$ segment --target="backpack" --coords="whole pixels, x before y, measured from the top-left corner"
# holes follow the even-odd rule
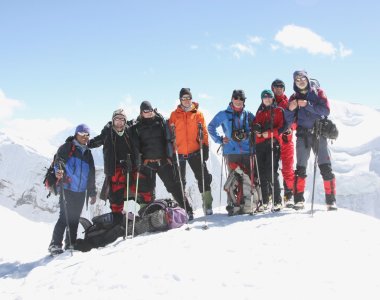
[[[49,198],[53,192],[55,196],[56,195],[58,194],[57,185],[58,180],[55,175],[54,163],[56,159],[57,155],[58,154],[55,154],[51,163],[45,174],[44,178],[43,183],[45,187],[49,192],[45,198]],[[73,154],[75,150],[75,146],[73,143],[70,151],[68,155],[69,159]]]
[[[140,217],[136,215],[135,224],[134,236],[149,232],[165,231],[171,229],[180,227],[187,222],[187,213],[174,200],[168,199],[164,199],[160,200],[155,200],[139,211]],[[87,252],[94,248],[103,247],[113,242],[125,234],[125,229],[126,217],[124,214],[122,224],[114,222],[113,212],[93,217],[92,222],[81,216],[79,220],[85,231],[84,239],[77,239],[74,248],[83,252]],[[133,221],[133,213],[128,213],[128,227],[127,231],[128,235],[132,235]]]
[[[326,116],[320,120],[321,124],[321,135],[326,138],[328,139],[332,139],[336,140],[339,134],[339,132],[335,123]],[[316,90],[317,94],[320,88],[320,84],[318,80],[316,79],[312,79],[311,77],[310,82],[310,84],[312,88]]]
[[[84,239],[77,239],[75,244],[74,249],[79,250],[85,252],[89,251],[94,248],[103,247],[113,242],[118,238],[124,236],[125,230],[124,226],[120,224],[115,224],[112,212],[101,215],[92,218],[92,222],[87,219],[83,217],[80,217],[79,222],[83,227],[85,231]],[[124,219],[124,225],[125,223],[125,217]]]
[[[251,213],[256,210],[258,199],[258,192],[256,188],[253,192],[254,199],[251,206],[251,195],[252,197],[251,188],[251,181],[249,176],[238,166],[232,171],[230,173],[224,185],[224,189],[227,193],[229,199],[233,202],[227,204],[234,207],[234,214],[242,214]]]
[[[318,121],[321,123],[320,132],[321,136],[326,137],[324,138],[336,140],[339,134],[339,132],[335,123],[331,120],[326,117],[325,117]]]
[[[187,223],[188,219],[187,213],[184,209],[180,207],[176,201],[169,199],[158,199],[150,203],[139,212],[140,218],[136,223],[135,232],[136,235],[148,232],[164,231],[176,228],[178,228]]]

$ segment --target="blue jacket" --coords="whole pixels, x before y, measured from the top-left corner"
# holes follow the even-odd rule
[[[241,113],[235,113],[229,104],[226,110],[220,111],[212,120],[208,126],[208,130],[209,134],[216,143],[222,144],[223,136],[217,132],[217,128],[221,126],[224,132],[224,136],[228,138],[229,142],[223,146],[223,154],[250,154],[249,136],[251,129],[252,122],[255,120],[255,116],[250,112],[244,109]],[[236,141],[232,139],[232,135],[233,129],[237,130],[240,129],[244,129],[245,133],[247,133],[247,138],[241,141]]]
[[[304,107],[297,107],[295,110],[291,111],[288,109],[285,110],[285,114],[286,122],[289,124],[296,122],[297,128],[300,127],[308,129],[314,128],[313,127],[316,119],[320,119],[325,116],[327,117],[330,113],[329,103],[327,98],[323,90],[317,86],[313,86],[312,82],[308,77],[309,83],[309,88],[307,94],[302,94],[295,88],[296,92],[289,98],[289,103],[296,99],[300,99],[307,100],[307,105]]]
[[[93,157],[91,151],[86,147],[82,147],[74,141],[68,141],[59,148],[55,159],[54,166],[56,172],[61,166],[64,167],[64,188],[76,192],[84,192],[87,190],[88,197],[96,196],[95,175],[95,169]]]

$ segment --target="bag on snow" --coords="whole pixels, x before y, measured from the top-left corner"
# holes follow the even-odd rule
[[[258,192],[255,187],[253,191],[253,202],[251,205],[251,195],[252,197],[251,188],[251,183],[250,178],[239,166],[232,171],[231,171],[224,185],[224,189],[227,193],[229,202],[228,205],[234,207],[234,214],[243,214],[250,213],[256,210],[258,198]]]
[[[136,215],[135,222],[134,236],[148,232],[165,231],[171,229],[180,227],[187,222],[187,213],[174,200],[168,199],[163,199],[161,200],[155,200],[139,211],[140,217]],[[77,239],[75,246],[75,249],[85,252],[90,250],[93,248],[103,247],[113,242],[125,234],[125,214],[124,216],[122,224],[114,222],[114,218],[112,213],[107,213],[93,218],[92,222],[85,218],[81,217],[79,220],[85,231],[84,239]],[[133,219],[133,214],[129,212],[128,219],[128,227],[127,231],[128,235],[132,235]]]
[[[165,231],[171,229],[178,228],[187,223],[188,218],[187,214],[185,210],[179,206],[177,202],[171,199],[157,199],[149,204],[139,212],[141,217],[136,223],[135,234],[141,234],[145,232]]]
[[[85,230],[85,234],[84,239],[77,239],[74,249],[85,252],[90,250],[93,248],[103,247],[113,242],[118,238],[124,236],[125,229],[123,225],[114,223],[113,213],[107,213],[102,215],[94,217],[92,220],[92,222],[85,218],[80,217],[79,221]]]

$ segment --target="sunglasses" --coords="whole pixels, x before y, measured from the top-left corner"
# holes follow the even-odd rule
[[[265,94],[263,97],[263,99],[267,98],[271,99],[274,98],[270,95],[269,94]]]
[[[143,113],[149,113],[153,112],[153,110],[143,110]]]
[[[126,119],[117,117],[112,120],[116,121],[126,121],[124,120]]]
[[[304,82],[307,81],[307,78],[305,77],[299,77],[294,80],[297,82],[302,82],[300,81]]]
[[[180,99],[183,101],[187,101],[193,99],[189,96],[184,96]]]
[[[237,100],[244,101],[244,99],[238,96],[237,97],[233,97],[234,100]]]
[[[274,85],[275,88],[284,88],[284,85]]]
[[[83,132],[77,132],[78,135],[82,137],[88,137],[91,135],[89,133]]]

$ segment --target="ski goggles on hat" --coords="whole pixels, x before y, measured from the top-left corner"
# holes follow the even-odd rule
[[[78,135],[82,137],[88,137],[91,135],[89,133],[85,132],[77,132]]]

